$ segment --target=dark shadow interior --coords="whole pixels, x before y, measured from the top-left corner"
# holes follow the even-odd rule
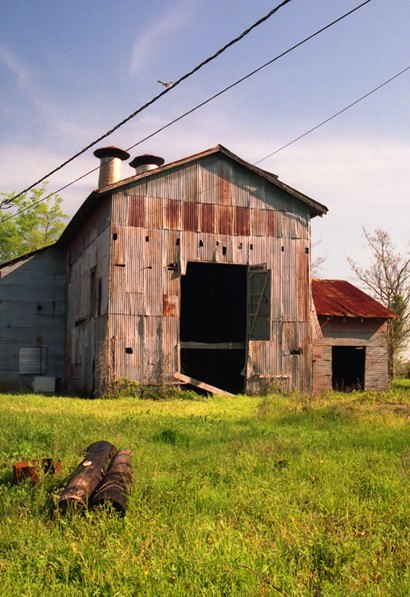
[[[347,392],[355,390],[364,390],[365,384],[365,356],[366,352],[365,347],[337,346],[332,346],[332,386],[334,390]]]
[[[181,342],[191,342],[206,343],[214,345],[220,343],[242,343],[241,348],[230,349],[214,347],[205,349],[201,348],[181,348],[181,371],[189,376],[233,393],[241,392],[244,388],[244,378],[241,374],[245,363],[247,284],[247,267],[227,264],[219,264],[188,262],[186,275],[181,277],[181,305],[180,338]]]

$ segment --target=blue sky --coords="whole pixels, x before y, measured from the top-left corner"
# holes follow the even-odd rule
[[[20,191],[107,130],[161,90],[156,79],[175,80],[278,4],[264,0],[139,0],[97,0],[61,2],[50,0],[4,0],[0,9],[0,192]],[[252,164],[345,106],[410,64],[410,3],[406,0],[374,0],[358,12],[210,104],[132,151],[132,156],[152,151],[170,162],[220,143]],[[323,277],[353,279],[346,259],[348,255],[364,265],[368,264],[361,227],[382,227],[390,233],[403,253],[408,246],[410,226],[408,176],[410,165],[410,71],[351,110],[294,145],[259,164],[293,186],[329,207],[329,214],[312,222],[312,242],[320,242],[315,251],[327,257],[321,273]],[[100,144],[126,148],[360,3],[352,0],[294,0],[239,43]],[[50,179],[49,190],[55,190],[98,164],[91,150]],[[62,192],[65,211],[71,215],[96,185],[96,173]],[[124,177],[133,173],[126,163],[123,169]]]

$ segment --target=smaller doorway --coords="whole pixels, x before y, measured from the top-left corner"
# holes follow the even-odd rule
[[[348,392],[355,390],[364,390],[365,386],[365,361],[366,349],[362,346],[332,346],[332,390]]]

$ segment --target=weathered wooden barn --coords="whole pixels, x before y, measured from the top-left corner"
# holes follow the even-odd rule
[[[384,390],[388,387],[387,331],[387,323],[390,318],[395,317],[394,313],[345,280],[319,280],[315,279],[311,282],[316,315],[313,328],[313,387],[314,391],[365,389]]]
[[[70,390],[93,393],[108,368],[114,377],[137,380],[144,384],[175,382],[175,373],[181,373],[229,391],[256,392],[271,384],[307,390],[312,384],[311,347],[310,218],[327,212],[324,206],[283,183],[274,175],[252,166],[221,146],[166,165],[149,155],[131,162],[137,172],[135,176],[106,186],[105,154],[98,154],[102,161],[100,188],[89,196],[63,234],[62,243],[67,246],[68,264],[67,335],[66,370]],[[116,154],[116,161],[124,156]]]
[[[339,343],[325,334],[336,324],[335,313],[325,326],[318,303],[315,314],[312,300],[310,219],[327,213],[326,207],[280,181],[277,176],[251,165],[221,146],[166,165],[158,156],[139,156],[130,165],[135,168],[135,175],[121,179],[121,161],[130,156],[117,148],[103,148],[94,153],[101,159],[99,188],[90,194],[55,245],[0,266],[0,387],[18,390],[56,378],[60,391],[94,395],[109,378],[134,380],[142,384],[174,383],[189,377],[231,392],[255,393],[276,388],[307,390],[332,387],[331,354]],[[381,387],[387,381],[379,363],[373,371],[376,356],[383,361],[382,333],[374,335],[363,329],[364,316],[353,325],[362,326],[352,341],[340,340],[342,346],[363,346],[366,351],[366,385]],[[383,326],[386,320],[382,315],[372,318]]]

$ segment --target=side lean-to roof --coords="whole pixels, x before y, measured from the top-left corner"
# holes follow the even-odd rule
[[[377,301],[355,286],[344,280],[314,279],[312,282],[312,291],[313,299],[317,315],[356,318],[368,318],[387,319],[396,317],[396,315]]]
[[[120,190],[138,180],[153,176],[157,176],[164,172],[172,170],[193,162],[201,160],[212,155],[219,154],[229,159],[259,176],[281,190],[296,198],[309,207],[310,217],[321,216],[327,213],[327,207],[279,180],[277,175],[259,168],[247,162],[221,145],[217,146],[174,162],[166,164],[157,168],[138,175],[123,179],[113,184],[94,191],[89,195],[72,219],[63,233],[60,240],[63,242],[69,238],[81,225],[84,220],[92,210],[102,195]]]

